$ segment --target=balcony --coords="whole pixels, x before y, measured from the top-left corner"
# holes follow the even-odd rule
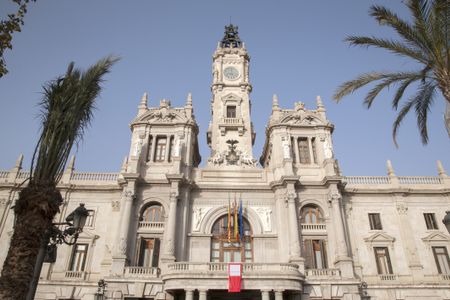
[[[316,224],[307,223],[303,223],[302,225],[301,223],[301,229],[303,234],[312,233],[322,232],[326,232],[326,224],[322,223]]]
[[[129,267],[125,267],[124,276],[127,278],[148,279],[146,278],[157,278],[160,274],[160,269],[156,267],[139,267],[131,266]]]
[[[305,275],[307,280],[331,280],[340,279],[341,277],[341,273],[339,269],[306,269],[305,271]]]
[[[221,135],[225,135],[227,129],[237,129],[239,133],[240,136],[242,136],[244,131],[244,123],[242,118],[221,118],[219,122],[219,128],[221,132]]]
[[[211,289],[223,289],[227,286],[228,274],[228,263],[205,263],[183,262],[169,263],[167,270],[161,277],[165,283],[166,289],[182,289],[186,287],[182,285],[196,286],[200,287],[204,285]],[[283,263],[242,263],[242,276],[246,284],[246,289],[261,289],[265,288],[267,284],[267,280],[275,281],[286,287],[286,289],[301,289],[304,276],[300,272],[297,264]]]
[[[84,280],[85,278],[85,272],[83,271],[66,271],[64,275],[65,278],[71,280]]]
[[[143,231],[147,232],[151,231],[152,232],[161,232],[161,234],[164,230],[164,222],[154,222],[140,221],[138,226],[138,230],[141,232]]]

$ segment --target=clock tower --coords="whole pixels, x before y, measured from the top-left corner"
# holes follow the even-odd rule
[[[223,38],[213,55],[213,61],[212,70],[213,80],[211,88],[212,92],[211,108],[212,112],[212,119],[209,125],[207,133],[207,142],[211,149],[211,155],[208,161],[208,166],[228,166],[255,167],[256,161],[253,157],[252,148],[255,137],[250,117],[251,113],[251,107],[250,94],[252,87],[249,81],[249,62],[250,58],[243,43],[238,36],[238,27],[231,25],[225,27],[225,33]]]

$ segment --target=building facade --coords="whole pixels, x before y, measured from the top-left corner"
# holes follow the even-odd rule
[[[439,161],[437,177],[412,177],[396,176],[390,162],[387,163],[387,176],[343,176],[339,169],[332,143],[333,124],[327,119],[325,107],[318,96],[316,109],[307,109],[301,101],[289,109],[280,108],[275,94],[272,101],[272,111],[265,133],[265,144],[259,161],[255,158],[252,147],[256,137],[251,120],[251,86],[248,53],[234,26],[230,25],[213,55],[211,118],[206,137],[212,152],[204,167],[199,167],[198,128],[193,111],[193,99],[189,94],[184,107],[172,107],[170,101],[162,99],[157,107],[148,107],[146,93],[141,99],[136,117],[131,124],[131,147],[119,173],[98,173],[76,172],[71,159],[59,185],[64,201],[56,221],[62,220],[82,202],[90,210],[87,223],[75,246],[58,246],[56,259],[44,263],[35,299],[146,299],[207,300],[240,299],[264,300],[345,299],[450,299],[450,237],[441,221],[450,206],[450,179]],[[18,196],[20,185],[30,174],[21,170],[22,156],[12,169],[0,172],[0,262],[4,261],[12,232],[14,219],[11,207]],[[228,294],[228,262],[242,262],[242,291]],[[98,287],[98,281],[106,282],[106,287]]]

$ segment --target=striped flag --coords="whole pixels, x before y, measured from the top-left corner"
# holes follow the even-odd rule
[[[243,197],[240,197],[239,214],[239,231],[240,239],[243,240],[244,234],[243,214],[242,198]]]
[[[237,240],[239,240],[238,222],[237,209],[236,198],[234,201],[234,238]]]
[[[231,207],[230,200],[230,196],[229,194],[228,205],[228,213],[227,228],[227,232],[228,242],[231,242]]]

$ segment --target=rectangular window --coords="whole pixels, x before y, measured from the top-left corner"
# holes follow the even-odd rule
[[[308,142],[307,138],[299,138],[298,142],[299,156],[299,162],[302,164],[310,164],[311,162],[309,148]]]
[[[236,106],[227,106],[227,118],[236,118]]]
[[[154,160],[156,162],[163,162],[165,159],[166,150],[167,138],[165,137],[158,137],[156,141],[156,147],[155,151]]]
[[[95,221],[94,219],[95,215],[95,211],[93,210],[88,210],[88,215],[86,220],[85,227],[94,227],[94,223]]]
[[[432,247],[433,252],[438,271],[439,274],[450,274],[450,262],[448,254],[447,249],[446,247]]]
[[[378,274],[393,274],[392,269],[391,263],[389,255],[388,248],[386,247],[374,247],[374,250]]]
[[[137,262],[137,265],[143,267],[158,267],[159,256],[160,248],[160,240],[156,238],[141,238],[139,242],[140,242]]]
[[[427,229],[430,230],[436,230],[438,229],[437,224],[435,218],[435,214],[433,213],[424,213],[424,217]]]
[[[326,240],[304,240],[303,247],[304,245],[305,261],[305,268],[310,269],[323,269],[327,268]]]
[[[147,150],[147,156],[146,160],[147,162],[151,161],[151,155],[153,140],[153,136],[151,135],[150,134],[149,139]]]
[[[372,230],[382,230],[382,226],[381,222],[380,215],[379,213],[370,213],[368,214],[369,218],[370,228]]]
[[[316,163],[317,163],[317,159],[316,146],[316,139],[314,138],[311,139],[311,143],[313,158],[313,162]]]
[[[72,255],[70,261],[69,267],[69,271],[84,271],[87,257],[88,245],[89,244],[76,244],[73,246]]]
[[[169,152],[168,161],[171,162],[173,157],[171,156],[173,156],[174,140],[174,136],[171,136],[170,139],[169,148]]]

